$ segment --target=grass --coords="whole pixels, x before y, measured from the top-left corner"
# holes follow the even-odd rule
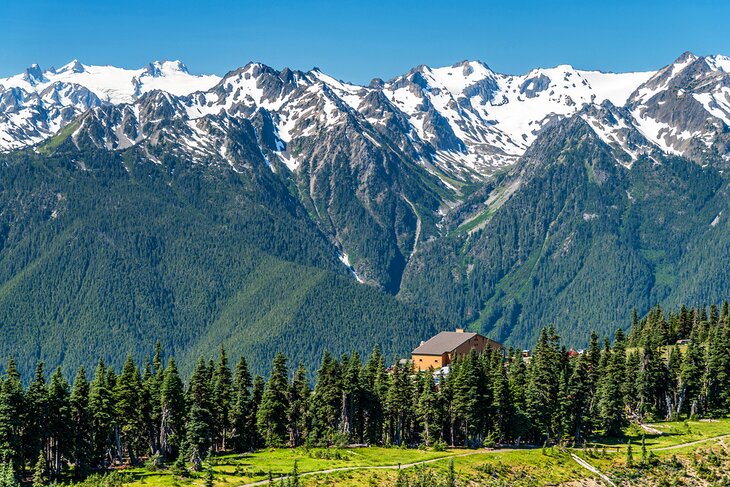
[[[456,229],[453,233],[453,235],[461,235],[465,233],[468,233],[489,219],[496,212],[496,208],[492,207],[488,207],[476,216],[464,223]]]
[[[620,439],[608,438],[598,438],[596,442],[591,442],[592,446],[599,448],[605,446],[613,452],[617,448],[623,453],[630,439],[635,453],[639,451],[643,435],[648,450],[663,448],[696,441],[705,440],[730,433],[730,418],[710,421],[675,421],[647,423],[646,424],[662,432],[662,435],[652,435],[635,425],[631,425],[627,428],[625,437]]]
[[[618,478],[628,475],[650,474],[646,471],[636,472],[625,468],[627,440],[632,442],[635,462],[640,462],[643,430],[633,424],[627,430],[624,439],[599,438],[586,449],[578,448],[562,451],[556,448],[481,450],[449,449],[441,452],[412,449],[375,447],[356,448],[268,449],[249,454],[222,455],[212,459],[216,487],[231,487],[266,480],[270,473],[275,480],[290,473],[296,459],[299,473],[315,472],[328,469],[370,467],[361,469],[301,476],[300,483],[307,486],[324,485],[350,486],[373,485],[393,485],[398,474],[397,469],[381,469],[371,467],[417,464],[403,470],[413,480],[421,468],[434,478],[443,478],[447,474],[449,459],[453,459],[457,477],[462,485],[554,485],[581,481],[595,476],[571,459],[570,452],[577,454],[602,471]],[[690,458],[698,449],[708,449],[718,442],[711,439],[730,433],[730,418],[711,422],[695,421],[656,422],[650,424],[664,434],[644,436],[647,449],[664,462],[674,455]],[[127,469],[134,479],[132,487],[202,485],[202,473],[187,479],[175,479],[168,471],[152,472],[141,468]],[[697,445],[667,450],[661,449],[701,440],[708,440]]]
[[[595,447],[575,452],[619,484],[626,481],[629,485],[706,485],[696,464],[698,459],[702,462],[707,459],[709,451],[717,451],[722,456],[727,457],[727,449],[728,439],[718,438],[730,433],[730,420],[724,419],[716,422],[701,422],[697,421],[652,423],[652,426],[665,433],[661,435],[647,435],[645,439],[650,465],[642,467],[641,446],[641,430],[632,425],[627,432],[627,438],[632,440],[634,467],[629,469],[626,465],[626,442],[620,442],[618,451],[612,449],[615,444],[604,450],[600,444]],[[677,448],[665,449],[669,447],[687,444],[696,441],[703,442]],[[720,465],[715,473],[727,470],[726,465]]]
[[[554,449],[548,449],[544,455],[538,450],[479,452],[465,456],[453,456],[455,472],[460,485],[484,485],[488,482],[501,482],[501,485],[553,485],[587,477],[587,472],[573,462],[568,454]],[[394,485],[398,474],[397,470],[360,470],[319,475],[302,478],[303,484],[309,486],[321,485],[354,486],[368,485],[387,486]],[[434,477],[443,479],[447,474],[449,462],[445,457],[443,460],[409,468],[405,470],[413,479],[421,466]]]
[[[69,137],[70,137],[80,124],[80,121],[73,121],[64,127],[55,135],[38,147],[38,152],[45,154],[50,154],[64,142]]]
[[[296,459],[299,472],[304,473],[335,468],[352,467],[365,467],[404,464],[413,463],[452,456],[461,450],[448,450],[444,452],[437,452],[412,449],[369,447],[348,449],[307,449],[303,448],[289,449],[268,449],[249,454],[226,455],[213,458],[213,468],[217,486],[235,486],[268,479],[269,471],[274,479],[290,474]],[[135,482],[127,485],[136,486],[172,486],[176,481],[168,472],[150,472],[141,467],[127,470],[135,477]],[[199,481],[201,477],[179,481],[180,485],[191,485]]]
[[[491,192],[489,200],[490,202],[485,209],[465,221],[452,232],[453,235],[461,235],[465,233],[469,233],[476,229],[480,228],[491,218],[507,199],[510,188],[515,185],[503,184],[498,186]]]

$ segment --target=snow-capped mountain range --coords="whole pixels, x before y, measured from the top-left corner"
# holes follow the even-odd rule
[[[186,95],[195,91],[208,89],[219,81],[220,77],[212,75],[198,76],[189,74],[184,64],[178,61],[154,62],[141,69],[131,70],[108,66],[87,66],[75,60],[60,68],[43,70],[36,63],[22,73],[0,80],[0,149],[13,149],[35,144],[51,136],[75,118],[93,107],[132,103],[145,93],[156,90],[167,92],[173,95]]]
[[[517,75],[500,74],[481,62],[467,61],[439,69],[421,65],[388,81],[376,79],[364,86],[340,81],[315,68],[305,72],[250,63],[220,77],[191,75],[181,62],[155,62],[135,71],[73,62],[59,69],[32,68],[0,81],[0,273],[7,284],[0,295],[0,317],[12,325],[0,331],[38,335],[34,321],[75,333],[60,338],[71,345],[90,334],[85,326],[99,322],[117,323],[115,330],[129,330],[129,342],[104,344],[111,353],[135,341],[146,327],[176,336],[179,324],[193,343],[212,344],[233,336],[242,347],[253,337],[272,343],[269,329],[288,337],[318,329],[324,343],[351,347],[350,331],[377,337],[386,325],[394,344],[404,336],[417,336],[407,323],[427,323],[430,315],[452,326],[468,326],[500,339],[533,340],[541,325],[555,323],[581,339],[588,339],[585,323],[599,324],[604,334],[629,323],[622,303],[637,303],[642,314],[653,304],[716,302],[730,293],[727,257],[730,247],[730,57],[684,54],[659,71],[605,74],[564,65]],[[110,306],[106,295],[119,296],[128,305]],[[392,303],[414,315],[393,311]]]
[[[532,143],[542,128],[556,119],[577,115],[583,118],[603,140],[616,149],[618,161],[629,166],[640,154],[655,151],[683,155],[703,164],[711,158],[730,162],[730,58],[722,55],[699,57],[687,52],[659,71],[631,73],[608,73],[578,70],[566,64],[517,76],[497,73],[481,62],[467,61],[440,68],[420,66],[387,82],[376,79],[366,87],[339,81],[315,69],[310,71],[276,70],[254,62],[220,77],[191,75],[180,61],[154,62],[141,69],[129,70],[106,66],[90,66],[74,61],[58,69],[43,70],[35,64],[23,73],[0,80],[0,150],[13,150],[42,142],[75,120],[73,140],[86,138],[96,145],[115,150],[164,138],[171,120],[183,131],[169,137],[195,160],[210,157],[227,158],[227,151],[234,150],[235,140],[225,137],[233,119],[259,119],[264,129],[259,136],[262,151],[270,164],[273,158],[295,172],[301,165],[307,151],[292,150],[313,137],[322,137],[337,127],[348,127],[348,134],[358,132],[365,144],[388,145],[418,161],[434,173],[464,180],[482,179],[500,168],[514,164]]]

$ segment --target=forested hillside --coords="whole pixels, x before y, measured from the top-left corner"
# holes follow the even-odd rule
[[[257,372],[280,350],[291,349],[293,359],[311,365],[325,348],[340,353],[356,347],[363,354],[375,337],[387,357],[406,353],[437,330],[465,325],[506,343],[524,348],[537,338],[540,327],[554,324],[557,332],[578,346],[586,346],[591,328],[602,334],[630,326],[629,301],[641,315],[655,302],[671,305],[715,299],[727,293],[730,276],[724,263],[730,248],[730,220],[722,215],[730,200],[727,181],[718,170],[677,157],[641,156],[628,168],[616,163],[616,154],[578,116],[547,127],[525,155],[521,166],[468,195],[465,202],[436,227],[419,206],[391,200],[374,214],[387,213],[392,224],[418,230],[418,240],[394,230],[392,242],[381,247],[375,233],[367,238],[347,222],[348,218],[368,226],[359,210],[343,208],[344,192],[318,211],[286,170],[271,171],[264,155],[255,151],[255,131],[243,124],[236,140],[240,154],[233,165],[198,164],[175,154],[176,145],[158,145],[154,163],[142,147],[112,153],[92,146],[79,150],[64,133],[36,150],[3,154],[0,184],[0,316],[3,338],[0,354],[15,353],[19,368],[27,374],[38,359],[68,371],[91,360],[84,351],[94,349],[111,364],[119,366],[127,353],[139,354],[158,340],[180,357],[182,370],[191,371],[196,355],[227,343],[234,357],[246,354]],[[321,218],[324,213],[350,215],[340,221],[352,239],[391,259],[407,259],[399,292],[358,282],[338,258],[339,244]],[[415,166],[400,176],[412,192],[430,180]],[[385,191],[384,181],[369,175],[363,185]],[[326,183],[342,193],[338,177]],[[430,192],[416,201],[429,202]]]
[[[182,369],[189,373],[199,352],[210,353],[225,342],[236,358],[245,353],[259,373],[277,350],[290,349],[292,360],[314,363],[324,348],[339,352],[370,348],[375,339],[389,356],[435,331],[438,322],[372,287],[357,284],[330,244],[277,176],[268,169],[256,170],[254,158],[245,172],[180,164],[170,167],[151,163],[133,150],[122,154],[99,150],[80,151],[61,147],[52,156],[26,151],[0,157],[0,320],[2,333],[0,356],[13,355],[21,372],[27,376],[38,359],[69,371],[103,357],[111,366],[120,366],[128,353],[138,358],[158,341],[182,359]]]
[[[703,302],[728,292],[729,281],[725,261],[728,254],[728,220],[719,217],[728,204],[727,182],[719,171],[699,166],[683,158],[659,156],[640,157],[628,168],[616,163],[616,155],[580,117],[574,117],[544,130],[522,159],[522,168],[507,176],[492,193],[515,191],[503,204],[476,205],[472,213],[482,212],[482,223],[464,232],[456,221],[446,237],[423,246],[406,273],[401,296],[406,302],[425,302],[455,322],[468,322],[477,331],[525,347],[536,338],[541,326],[555,324],[557,332],[573,343],[586,345],[592,328],[603,334],[630,324],[627,301],[643,315],[653,303]]]

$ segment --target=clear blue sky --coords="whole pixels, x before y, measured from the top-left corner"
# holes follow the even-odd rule
[[[699,54],[730,53],[730,0],[659,1],[645,0],[518,1],[396,0],[377,2],[356,1],[198,0],[4,0],[0,10],[0,77],[16,73],[32,63],[58,67],[75,58],[86,64],[110,64],[132,68],[157,59],[181,59],[193,73],[223,73],[254,59],[278,68],[286,66],[305,70],[315,66],[341,79],[364,83],[375,77],[389,78],[419,64],[444,65],[468,58],[485,61],[496,71],[519,74],[531,68],[568,63],[580,68],[619,71],[653,69],[667,64],[687,49]]]

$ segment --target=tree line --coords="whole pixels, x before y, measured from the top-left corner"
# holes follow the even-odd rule
[[[249,451],[264,447],[331,446],[357,443],[408,446],[477,446],[519,443],[542,445],[569,442],[581,443],[593,435],[619,436],[628,422],[685,417],[716,417],[730,414],[730,314],[727,301],[719,308],[683,310],[667,316],[657,307],[641,320],[635,319],[628,337],[619,329],[611,340],[592,335],[589,347],[581,353],[566,349],[552,327],[543,329],[528,359],[519,350],[472,352],[453,361],[448,373],[433,371],[415,374],[409,361],[386,361],[377,346],[364,362],[356,352],[337,358],[325,352],[312,384],[303,364],[291,371],[283,353],[275,356],[268,379],[251,375],[244,357],[232,368],[223,347],[215,361],[200,359],[186,385],[172,356],[164,363],[160,345],[151,359],[140,365],[129,357],[119,372],[99,361],[91,381],[82,367],[70,385],[59,368],[47,379],[41,362],[26,387],[11,357],[0,383],[0,451],[4,475],[60,480],[69,476],[79,477],[120,464],[137,464],[143,459],[167,465],[180,475],[201,468],[202,460],[211,453]],[[687,344],[675,345],[678,336],[686,336]]]

